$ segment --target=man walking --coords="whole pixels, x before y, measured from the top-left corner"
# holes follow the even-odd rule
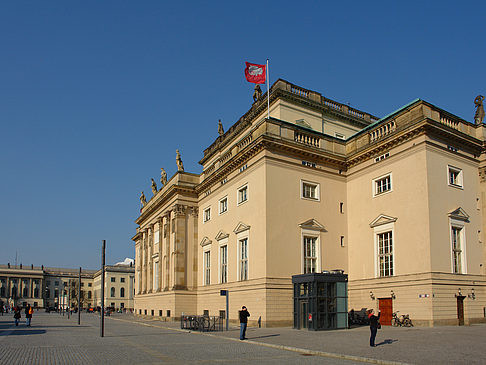
[[[246,331],[247,327],[248,317],[250,317],[250,313],[247,310],[246,306],[243,306],[241,311],[239,312],[240,326],[240,340],[246,340]]]
[[[25,310],[26,320],[26,326],[30,326],[31,325],[31,321],[33,312],[33,308],[28,304]]]

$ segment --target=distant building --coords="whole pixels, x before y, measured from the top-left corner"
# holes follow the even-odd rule
[[[69,269],[26,266],[0,265],[0,304],[25,306],[29,304],[34,307],[43,308],[68,308],[70,299],[71,307],[77,307],[77,301],[79,290],[79,269]],[[105,266],[105,306],[120,309],[133,310],[134,284],[134,269],[133,265],[118,264]],[[101,270],[82,270],[81,277],[81,304],[82,308],[101,306]]]
[[[486,190],[485,125],[471,123],[425,101],[417,99],[381,119],[282,80],[278,80],[270,89],[270,119],[267,115],[266,93],[232,126],[204,151],[201,174],[185,173],[182,168],[144,205],[136,222],[139,226],[134,237],[136,258],[135,310],[136,314],[176,318],[183,314],[224,315],[225,301],[219,290],[230,290],[230,320],[237,321],[238,309],[246,304],[254,321],[260,317],[264,326],[292,325],[295,313],[308,307],[294,308],[292,282],[293,275],[341,269],[348,275],[348,308],[357,311],[366,308],[382,309],[382,324],[390,324],[392,312],[409,313],[415,324],[428,326],[475,323],[485,320],[486,295],[485,256]],[[311,314],[314,321],[324,320],[323,313],[333,312],[333,303],[322,303],[322,308]],[[307,313],[299,313],[299,318],[308,318]]]

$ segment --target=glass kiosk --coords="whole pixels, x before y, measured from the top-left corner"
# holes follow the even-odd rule
[[[294,323],[293,328],[297,329],[320,330],[343,329],[347,328],[348,323],[347,298],[347,286],[348,276],[340,270],[335,270],[329,272],[304,274],[292,276],[294,307]]]

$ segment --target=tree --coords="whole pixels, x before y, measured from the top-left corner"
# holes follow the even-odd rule
[[[78,306],[79,285],[79,281],[76,279],[70,279],[69,282],[70,299],[70,303],[69,307],[72,308],[77,308]],[[81,298],[80,302],[81,308],[87,308],[91,302],[88,298],[87,292],[82,289],[81,290]]]

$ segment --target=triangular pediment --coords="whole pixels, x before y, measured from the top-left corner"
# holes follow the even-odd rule
[[[233,232],[237,234],[239,233],[247,230],[250,229],[250,226],[245,224],[246,223],[240,222],[239,222],[233,231]]]
[[[307,121],[306,123],[305,119],[299,119],[295,121],[295,124],[303,127],[308,128],[309,128],[310,130],[311,126]]]
[[[381,214],[370,223],[370,227],[373,228],[382,225],[392,223],[393,223],[398,219],[395,217],[393,217],[382,214]]]
[[[453,219],[469,222],[469,215],[460,207],[448,213],[448,216]]]
[[[200,243],[201,246],[203,247],[212,243],[212,242],[208,237],[204,237]]]
[[[215,240],[219,241],[221,240],[229,237],[229,234],[225,232],[222,230],[220,230],[217,235],[216,234]]]
[[[327,232],[327,231],[323,225],[316,220],[314,219],[310,219],[306,221],[299,224],[299,228],[300,227],[303,229],[314,230],[316,231]]]

